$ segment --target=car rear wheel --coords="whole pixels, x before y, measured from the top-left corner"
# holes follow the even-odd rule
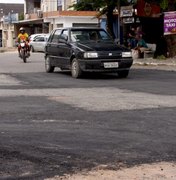
[[[82,73],[82,71],[80,67],[80,65],[77,59],[73,59],[71,65],[71,71],[72,77],[77,78],[81,77]]]
[[[118,72],[118,76],[121,78],[126,78],[128,76],[129,72],[129,70],[123,70]]]
[[[53,72],[55,67],[51,65],[51,59],[48,55],[45,59],[45,69],[47,73],[52,73]]]

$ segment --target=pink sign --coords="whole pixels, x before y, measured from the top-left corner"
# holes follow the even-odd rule
[[[176,34],[176,11],[172,12],[165,12],[164,15],[164,35]]]

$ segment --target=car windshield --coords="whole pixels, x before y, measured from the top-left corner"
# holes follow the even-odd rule
[[[107,34],[105,30],[99,29],[101,30],[97,29],[77,29],[79,30],[74,29],[72,30],[71,31],[71,39],[73,42],[86,41],[112,41],[112,38]]]

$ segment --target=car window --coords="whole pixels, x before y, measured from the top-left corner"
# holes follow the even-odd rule
[[[49,35],[46,35],[45,37],[45,41],[48,41],[49,37]]]
[[[71,40],[74,41],[85,41],[90,39],[89,36],[89,34],[87,32],[79,30],[75,31],[71,31]]]
[[[76,30],[78,29],[75,29],[71,30],[71,39],[73,42],[80,41],[103,41],[112,40],[110,36],[102,29],[82,29]]]
[[[102,40],[112,40],[112,38],[105,32],[107,31],[99,31],[99,35]]]
[[[42,36],[37,37],[35,38],[35,42],[44,42],[45,40],[46,39]]]
[[[66,40],[67,38],[68,40],[68,29],[64,29],[61,34],[63,34]]]
[[[28,39],[33,40],[37,37],[41,35],[42,34],[33,34],[28,37],[30,38]]]
[[[58,43],[58,39],[60,34],[61,34],[61,30],[59,29],[60,30],[56,30],[51,38],[51,42],[54,43]]]

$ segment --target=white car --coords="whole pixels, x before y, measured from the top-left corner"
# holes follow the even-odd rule
[[[36,36],[32,36],[31,34],[30,38],[31,36],[30,40],[29,45],[32,52],[41,51],[39,52],[44,52],[46,43],[49,36],[49,34],[37,34]]]
[[[31,43],[36,37],[40,35],[44,35],[44,33],[39,33],[37,34],[31,34],[29,37],[29,43],[30,45],[30,41]]]

